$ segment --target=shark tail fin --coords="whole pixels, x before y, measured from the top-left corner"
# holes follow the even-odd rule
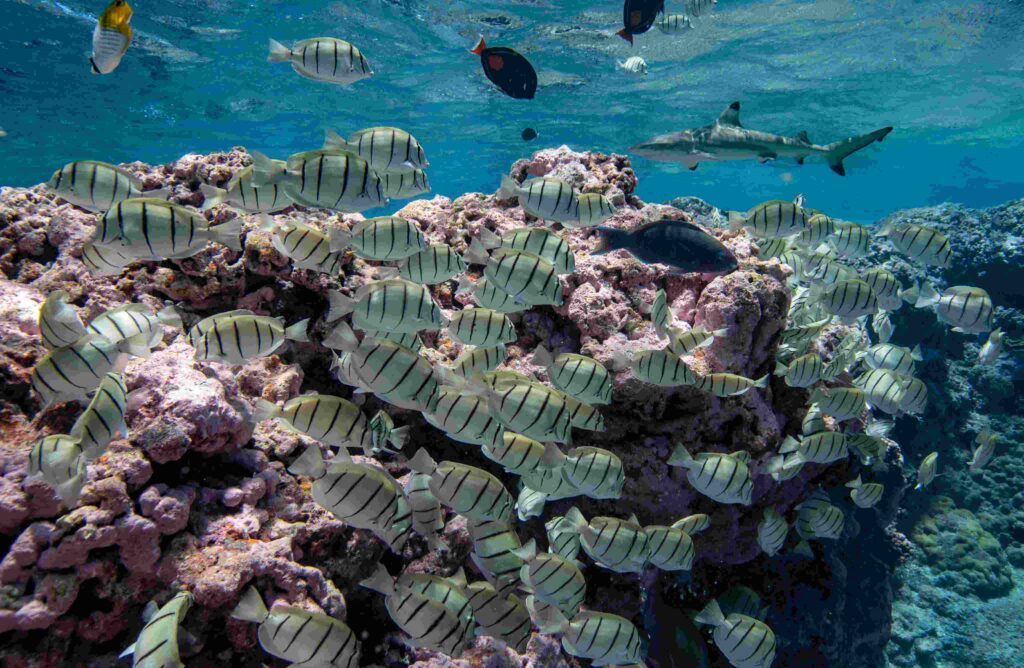
[[[894,129],[890,126],[876,130],[867,134],[850,138],[827,145],[825,157],[832,171],[840,175],[845,176],[843,161],[846,157],[876,141],[881,141]]]

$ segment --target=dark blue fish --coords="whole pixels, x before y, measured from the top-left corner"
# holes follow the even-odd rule
[[[537,131],[532,128],[528,127],[522,131],[521,136],[524,141],[530,141],[536,138],[538,135]]]
[[[593,254],[598,255],[617,250],[625,250],[638,259],[648,264],[663,264],[673,267],[673,273],[728,273],[737,268],[737,261],[732,252],[714,237],[689,222],[673,220],[660,220],[629,231],[603,226],[595,228],[600,235],[599,243]]]

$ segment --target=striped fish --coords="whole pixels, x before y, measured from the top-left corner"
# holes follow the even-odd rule
[[[686,14],[665,14],[655,22],[655,26],[664,34],[679,34],[687,31],[693,28],[692,22]]]
[[[813,339],[831,322],[831,318],[826,318],[808,324],[790,327],[783,331],[782,336],[782,342],[785,344],[796,346],[806,343]]]
[[[490,309],[478,307],[463,309],[453,314],[447,326],[447,331],[449,338],[464,345],[481,346],[490,346],[513,343],[518,339],[515,327],[506,314]]]
[[[335,321],[348,313],[352,313],[352,326],[361,330],[382,331],[397,334],[414,334],[423,330],[436,330],[446,325],[445,317],[426,287],[403,279],[390,279],[382,281],[373,281],[359,288],[352,299],[334,291],[328,293],[330,308],[326,317],[328,321]]]
[[[382,181],[385,196],[390,200],[401,200],[408,199],[431,192],[431,188],[427,174],[422,170],[418,169],[407,173],[385,173],[379,174]]]
[[[881,499],[884,493],[884,485],[877,483],[863,483],[860,475],[853,480],[846,483],[846,487],[851,488],[850,494],[851,498],[856,505],[861,508],[870,508],[875,506]]]
[[[792,250],[792,237],[781,237],[758,241],[757,246],[759,250],[758,257],[764,259],[778,258],[788,251]]]
[[[681,356],[691,354],[698,349],[710,346],[716,338],[724,337],[729,333],[727,328],[709,331],[702,325],[698,325],[687,330],[668,328],[669,338],[668,349],[674,353]]]
[[[815,214],[808,219],[807,223],[807,227],[796,236],[795,240],[797,244],[806,247],[816,247],[827,239],[835,234],[836,230],[836,226],[833,220],[829,217],[822,214]]]
[[[902,377],[888,369],[874,369],[864,373],[853,380],[854,385],[863,391],[866,400],[871,406],[891,415],[898,415],[903,398],[905,382]]]
[[[803,270],[803,277],[808,281],[820,283],[827,286],[833,285],[840,281],[855,279],[858,277],[857,272],[851,267],[838,261],[829,253],[813,253],[805,257],[805,262]]]
[[[580,401],[569,395],[562,393],[562,397],[566,404],[569,410],[570,423],[572,427],[593,431],[606,431],[605,419],[598,409],[591,405]]]
[[[427,168],[429,164],[421,145],[410,133],[395,127],[372,127],[355,132],[345,139],[329,128],[325,134],[325,148],[346,150],[354,153],[368,162],[374,171],[381,174],[411,174],[415,171]]]
[[[804,388],[810,387],[822,379],[824,365],[819,355],[815,353],[811,353],[796,358],[787,365],[781,362],[777,362],[775,374],[784,378],[787,385],[791,387]]]
[[[534,472],[541,468],[552,468],[551,464],[545,460],[545,445],[535,440],[510,431],[503,431],[501,443],[495,444],[483,444],[481,449],[483,454],[489,459],[497,463],[510,473],[518,475],[526,475]],[[551,445],[557,451],[557,446]]]
[[[570,274],[575,272],[575,257],[567,242],[554,232],[543,228],[517,228],[499,235],[486,228],[481,228],[479,238],[483,246],[487,249],[492,249],[501,247],[528,252],[547,260],[559,274]]]
[[[695,547],[689,534],[680,528],[675,528],[668,526],[653,525],[643,528],[649,544],[648,553],[648,562],[663,571],[687,571],[691,569],[695,554]]]
[[[828,430],[827,424],[820,409],[816,404],[812,403],[808,409],[801,423],[801,434],[806,436]]]
[[[686,385],[696,385],[699,381],[698,375],[694,372],[682,361],[680,357],[667,349],[660,350],[645,350],[634,353],[629,366],[634,376],[640,381],[666,387]]]
[[[117,373],[108,373],[100,384],[86,409],[76,421],[70,431],[70,437],[77,439],[86,461],[93,461],[103,454],[108,444],[117,437],[128,437],[128,428],[124,418],[127,405],[127,389],[121,375]]]
[[[268,220],[268,223],[261,227],[262,231],[270,233],[272,244],[276,250],[291,261],[295,269],[314,271],[334,275],[340,273],[344,255],[340,252],[332,252],[327,235],[314,227],[292,220],[279,224]]]
[[[902,376],[908,376],[914,373],[915,362],[923,359],[919,345],[912,349],[892,344],[883,343],[872,346],[865,352],[863,360],[870,369],[889,369]]]
[[[230,311],[219,313],[202,319],[195,323],[187,332],[186,338],[189,344],[194,347],[198,344],[203,335],[212,329],[217,320],[223,317],[243,315],[256,315],[253,311],[245,309],[238,309]]]
[[[533,363],[547,370],[550,381],[555,387],[582,402],[602,405],[611,403],[612,387],[612,379],[606,368],[591,357],[572,353],[562,353],[554,355],[543,346],[538,346],[533,353]]]
[[[478,239],[473,239],[465,257],[470,263],[485,265],[484,275],[489,282],[512,297],[518,303],[533,305],[560,305],[564,299],[557,272],[551,263],[540,257],[528,252],[505,248],[496,248],[489,256]]]
[[[404,486],[404,491],[412,513],[412,527],[414,531],[427,539],[428,545],[432,550],[440,547],[441,543],[440,535],[445,527],[444,512],[440,503],[429,489],[430,477],[422,474],[412,474]]]
[[[972,333],[986,333],[992,330],[992,321],[994,312],[992,300],[986,291],[980,288],[967,286],[954,286],[946,289],[942,294],[935,307],[939,319],[953,326],[954,331]]]
[[[386,444],[390,442],[399,451],[403,448],[408,439],[412,428],[408,426],[396,428],[393,419],[385,411],[379,410],[369,422],[372,446],[374,453],[384,451],[395,452],[387,448]]]
[[[871,253],[871,234],[868,228],[862,225],[854,223],[835,224],[834,233],[829,239],[829,244],[842,256],[853,258],[862,258]]]
[[[498,197],[505,199],[517,197],[520,205],[525,212],[543,221],[566,223],[578,222],[580,218],[580,206],[577,193],[572,186],[559,179],[548,177],[530,179],[519,185],[510,176],[504,175]]]
[[[383,184],[379,176],[371,169],[366,161],[351,153],[324,149],[304,152],[288,156],[286,171],[282,174],[271,165],[267,166],[269,159],[259,153],[253,152],[254,180],[261,186],[280,182],[286,195],[297,204],[348,213],[356,213],[387,204],[388,200],[383,191]],[[343,248],[335,247],[333,236],[331,250],[338,251]],[[276,174],[268,181],[264,175],[270,173]]]
[[[704,391],[718,397],[728,397],[741,395],[753,388],[759,388],[763,389],[768,387],[769,376],[767,375],[755,380],[734,374],[726,373],[713,373],[697,377],[695,385]]]
[[[277,603],[268,611],[256,588],[249,586],[238,605],[231,614],[231,618],[260,624],[257,634],[260,644],[266,652],[293,665],[328,666],[343,668],[358,668],[360,661],[360,644],[351,629],[343,622],[323,614],[292,606]]]
[[[86,334],[75,343],[52,351],[42,358],[33,369],[29,383],[42,399],[45,406],[57,402],[84,398],[94,390],[98,388],[108,373],[121,373],[127,364],[129,356],[145,357],[150,353],[146,343],[141,339],[129,339],[114,343],[94,334]]]
[[[560,469],[542,468],[535,472],[522,476],[522,481],[523,488],[517,500],[517,516],[523,521],[530,517],[540,515],[547,501],[574,497],[580,495],[578,488],[565,478]]]
[[[114,0],[107,7],[99,19],[93,33],[92,40],[92,54],[90,58],[91,70],[93,74],[109,74],[118,67],[122,58],[131,44],[133,33],[130,23],[133,14],[133,10],[126,0]]]
[[[713,636],[716,645],[735,668],[770,668],[775,657],[777,641],[774,632],[760,620],[749,616],[733,613],[726,616],[716,600],[712,600],[695,618],[696,622],[714,627]]]
[[[938,452],[932,452],[925,457],[919,467],[917,478],[917,483],[914,489],[916,490],[921,489],[929,485],[935,479],[937,468]]]
[[[435,285],[445,282],[466,271],[467,266],[462,257],[446,244],[437,244],[429,246],[424,250],[407,258],[399,263],[398,275],[402,278],[415,283],[430,285]]]
[[[651,303],[650,312],[650,318],[656,332],[660,338],[667,336],[673,316],[668,307],[667,298],[667,294],[663,289],[659,289]]]
[[[489,636],[501,641],[520,654],[525,654],[531,635],[531,620],[528,611],[522,601],[514,595],[503,595],[492,585],[483,581],[468,584],[466,590],[477,626],[477,635]]]
[[[990,333],[988,338],[979,350],[978,357],[978,364],[985,366],[990,366],[994,364],[1001,354],[1003,349],[1005,334],[1000,327]]]
[[[91,241],[86,241],[82,247],[81,261],[92,273],[101,276],[121,274],[122,270],[136,260],[121,253],[114,249],[98,245]]]
[[[356,405],[345,399],[335,396],[312,393],[290,399],[281,406],[263,399],[258,399],[253,416],[254,422],[277,419],[291,430],[314,439],[334,448],[359,447],[368,456],[374,452],[374,439],[367,419]],[[403,441],[397,437],[393,443],[400,449]]]
[[[221,314],[208,323],[209,328],[203,333],[197,336],[194,345],[195,359],[228,364],[243,364],[252,359],[269,356],[274,353],[289,340],[300,342],[308,341],[306,331],[309,323],[308,319],[286,327],[282,318],[242,314]]]
[[[145,191],[141,179],[118,167],[107,163],[85,160],[68,163],[55,172],[47,184],[47,188],[62,199],[89,211],[103,213],[116,204],[127,199],[143,197],[165,199],[171,194],[169,189]]]
[[[917,378],[906,378],[904,382],[903,393],[900,400],[899,408],[902,413],[918,415],[924,412],[927,405],[928,397],[928,392],[926,384],[921,380]]]
[[[44,346],[50,350],[73,344],[86,334],[86,329],[75,308],[68,303],[69,295],[63,289],[49,294],[40,307],[37,321]]]
[[[609,613],[590,611],[578,612],[570,622],[557,608],[547,607],[540,611],[538,606],[533,618],[542,633],[562,633],[561,643],[565,651],[575,657],[592,660],[593,665],[611,666],[643,663],[644,656],[639,631],[631,622],[620,616]]]
[[[895,330],[895,326],[891,320],[889,311],[885,310],[881,310],[872,317],[871,325],[879,340],[884,343],[889,342]]]
[[[372,76],[373,72],[368,62],[359,49],[346,41],[330,37],[317,37],[296,42],[289,48],[272,39],[269,40],[269,48],[268,63],[290,62],[295,72],[308,79],[336,84],[347,85]]]
[[[470,558],[492,586],[504,596],[511,594],[519,584],[519,572],[525,562],[515,552],[522,544],[511,522],[492,520],[480,521],[468,518],[467,527],[472,544]]]
[[[685,5],[685,11],[687,16],[692,17],[698,17],[711,11],[717,3],[717,0],[686,0]]]
[[[428,243],[416,224],[404,218],[392,216],[365,219],[356,223],[349,231],[335,226],[331,228],[329,234],[332,250],[339,251],[350,247],[357,256],[364,259],[383,261],[402,260],[413,256],[427,249]]]
[[[68,510],[75,506],[87,479],[86,459],[83,453],[80,440],[72,436],[61,434],[54,434],[43,438],[35,443],[30,451],[28,461],[28,477],[40,477],[45,482],[55,488]]]
[[[970,472],[975,473],[983,468],[991,459],[994,454],[995,445],[998,439],[996,435],[992,433],[989,427],[984,427],[975,439],[975,443],[976,447],[973,452],[972,459],[968,463]]]
[[[466,275],[459,276],[457,292],[468,293],[472,294],[478,306],[488,308],[508,314],[520,312],[529,308],[528,304],[518,302],[516,298],[496,286],[484,277],[472,282]]]
[[[433,426],[445,432],[448,437],[458,442],[479,445],[489,448],[501,447],[503,443],[504,428],[490,412],[486,400],[474,393],[445,386],[441,386],[438,391],[436,408],[424,413],[424,418]]]
[[[914,260],[926,265],[944,268],[948,267],[952,257],[952,249],[948,238],[943,234],[932,228],[915,224],[906,224],[900,225],[886,224],[878,234],[887,238],[889,242],[897,251]]]
[[[115,250],[118,254],[138,260],[157,261],[167,259],[181,259],[191,257],[202,251],[209,241],[219,243],[234,251],[242,251],[240,237],[242,220],[239,218],[211,227],[204,217],[179,205],[153,198],[144,197],[124,200],[118,203],[100,218],[92,238],[93,243]]]
[[[873,314],[879,309],[878,298],[874,292],[865,282],[858,279],[848,279],[838,281],[818,295],[819,302],[828,312],[848,322],[855,320],[860,317]]]
[[[728,454],[705,452],[692,457],[681,443],[673,453],[668,462],[669,466],[679,466],[686,469],[688,482],[699,492],[720,503],[750,505],[753,485],[751,474],[747,464],[750,455],[744,451]]]
[[[169,326],[179,330],[182,326],[181,318],[174,306],[167,306],[154,315],[145,304],[127,304],[106,311],[91,320],[86,328],[88,332],[101,336],[114,343],[131,338],[140,337],[148,342],[147,345],[151,348],[159,344],[163,339],[164,333],[162,327]]]
[[[765,509],[762,520],[757,527],[757,543],[768,556],[775,556],[781,549],[785,543],[789,530],[789,526],[785,519],[770,507]]]
[[[781,264],[788,265],[793,271],[793,277],[803,277],[806,265],[806,255],[797,249],[790,249],[780,254],[777,259]]]
[[[335,337],[329,343],[325,338],[324,345],[338,348],[350,353],[351,371],[364,387],[380,395],[385,395],[396,401],[423,411],[433,411],[438,401],[439,384],[430,362],[412,350],[392,341],[365,338],[360,344],[351,329],[342,321],[334,330]]]
[[[431,476],[430,489],[439,501],[465,517],[477,520],[498,520],[507,522],[511,519],[512,507],[514,502],[511,496],[499,480],[489,473],[481,469],[456,462],[446,461],[436,463],[422,447],[409,462],[410,468],[417,472]]]
[[[712,524],[709,516],[705,514],[695,514],[679,520],[672,524],[671,527],[683,530],[692,536],[705,530]]]
[[[513,370],[494,370],[496,371],[486,372],[481,375],[479,382],[488,387],[495,389],[504,384],[511,383],[525,382],[527,383],[536,382],[536,378],[532,375],[526,375]]]
[[[314,501],[346,524],[356,528],[370,530],[387,543],[392,550],[400,553],[412,530],[412,512],[402,486],[382,468],[352,461],[344,450],[339,451],[331,462],[324,463],[319,447],[314,445],[306,449],[288,469],[292,473],[313,479],[311,494]]]
[[[460,633],[467,638],[472,637],[475,625],[472,608],[464,588],[467,584],[464,572],[461,568],[456,574],[447,578],[425,573],[416,573],[406,572],[399,576],[395,582],[396,589],[418,593],[433,601],[440,603],[460,620],[461,628]]]
[[[626,520],[610,517],[593,517],[588,523],[578,509],[573,507],[564,515],[580,533],[582,548],[592,560],[600,566],[619,573],[642,573],[648,555],[649,545],[648,537],[643,528],[633,516]]]
[[[535,540],[531,539],[515,552],[524,562],[519,574],[520,582],[532,592],[535,599],[556,606],[568,605],[576,608],[585,598],[586,580],[576,563],[551,552],[538,552]]]
[[[577,488],[581,494],[598,499],[615,499],[620,497],[625,480],[625,475],[621,459],[614,453],[598,447],[583,446],[574,448],[558,459],[564,460],[561,466],[563,476]]]
[[[812,539],[838,539],[843,531],[845,520],[843,512],[838,508],[830,503],[828,497],[819,490],[810,496],[807,500],[796,506],[798,513],[796,524],[797,533],[805,540]]]
[[[222,189],[202,182],[199,187],[204,199],[201,210],[206,211],[221,203],[249,213],[273,213],[284,209],[294,204],[286,194],[282,185],[277,182],[258,186],[253,183],[254,168],[250,165],[236,172]],[[277,171],[285,171],[288,165],[285,161],[271,160]]]
[[[178,643],[179,627],[194,601],[192,594],[186,591],[178,593],[157,610],[154,603],[150,604],[143,616],[146,623],[135,642],[124,651],[119,658],[132,655],[132,668],[182,668],[186,665],[180,659]]]
[[[902,304],[902,286],[896,275],[887,269],[876,267],[862,273],[861,277],[875,293],[879,300],[880,308],[887,311],[898,310]]]
[[[731,210],[728,214],[730,229],[736,230],[744,228],[755,237],[764,238],[787,237],[801,232],[807,227],[809,215],[804,209],[792,202],[777,200],[773,200],[761,204],[748,211],[745,215]]]
[[[558,515],[544,524],[549,545],[549,551],[571,561],[576,561],[581,547],[580,536],[571,522],[564,517]]]
[[[733,587],[718,597],[719,605],[725,615],[740,614],[763,621],[767,618],[769,608],[762,606],[761,596],[754,590],[744,586],[740,585]]]
[[[795,460],[794,453],[773,458],[767,463],[766,472],[777,482],[782,482],[796,477],[803,470],[803,463]]]
[[[465,351],[455,360],[452,370],[458,376],[468,379],[472,378],[477,374],[482,374],[495,369],[505,361],[507,353],[504,343],[495,346],[474,348]]]
[[[385,605],[390,617],[403,632],[410,636],[410,645],[444,653],[453,658],[460,657],[469,640],[464,633],[465,629],[460,618],[442,604],[422,594],[398,587],[382,564],[378,564],[374,575],[359,584],[383,594],[385,598]]]
[[[793,459],[798,463],[812,462],[826,464],[845,459],[848,455],[848,446],[844,433],[825,431],[802,437],[799,441],[790,436],[785,439],[778,450],[782,454],[795,453]]]
[[[571,441],[571,421],[569,409],[564,397],[560,392],[540,383],[525,381],[510,382],[501,380],[494,388],[487,388],[483,391],[492,415],[507,429],[542,442],[551,441],[565,443]]]
[[[563,221],[564,226],[571,229],[583,229],[600,225],[616,213],[616,209],[606,197],[599,193],[583,193],[577,197],[579,217],[578,221]]]
[[[817,407],[823,414],[831,416],[837,421],[842,421],[858,417],[867,409],[867,399],[863,390],[859,388],[839,388],[820,388],[813,391],[809,398],[809,402]]]

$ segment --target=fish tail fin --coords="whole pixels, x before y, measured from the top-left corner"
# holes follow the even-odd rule
[[[400,269],[397,267],[377,267],[375,270],[375,280],[388,280],[398,278],[400,275]]]
[[[411,430],[411,426],[403,426],[392,430],[388,436],[388,441],[399,450],[403,449],[408,441]]]
[[[512,179],[510,175],[506,174],[502,176],[501,185],[498,192],[498,196],[503,199],[508,199],[518,195],[520,188],[519,184]]]
[[[429,475],[436,469],[436,463],[425,449],[420,448],[412,458],[408,462],[409,467],[418,473]]]
[[[554,363],[554,359],[551,353],[542,345],[540,345],[534,350],[532,362],[537,366],[546,368],[551,366]]]
[[[825,147],[826,151],[825,158],[833,172],[842,176],[846,174],[843,161],[846,157],[876,141],[881,141],[894,129],[890,126],[866,134],[832,143]]]
[[[875,236],[882,237],[887,237],[891,234],[894,227],[894,223],[890,221],[883,224],[879,231],[875,233]]]
[[[169,304],[156,313],[157,319],[161,324],[177,328],[181,328],[183,324],[181,317],[176,307],[172,304]]]
[[[269,613],[262,598],[257,590],[254,586],[249,586],[242,596],[238,604],[232,612],[231,617],[239,620],[257,623],[262,623],[267,617]]]
[[[845,486],[849,488],[856,489],[862,487],[862,480],[860,474],[856,478],[846,483]]]
[[[325,130],[325,138],[323,148],[328,149],[345,149],[349,148],[348,142],[335,131],[329,128]]]
[[[70,509],[76,507],[81,494],[82,490],[88,479],[86,464],[84,458],[80,458],[78,465],[78,472],[69,480],[57,486],[56,490],[66,508]]]
[[[780,473],[785,467],[785,459],[784,455],[779,455],[770,459],[767,464],[767,472],[773,476],[773,477]]]
[[[357,304],[356,300],[341,293],[331,289],[328,293],[329,308],[325,318],[327,322],[333,322],[352,312]]]
[[[577,507],[573,506],[565,513],[564,518],[571,523],[574,528],[578,531],[580,531],[589,525],[588,524],[585,518]]]
[[[303,342],[308,342],[309,340],[307,333],[307,329],[310,321],[309,319],[304,319],[293,324],[285,329],[285,338],[292,341]]]
[[[531,619],[538,628],[541,633],[548,634],[560,633],[569,626],[569,621],[563,613],[556,606],[550,605],[538,610],[536,604],[534,597],[529,597],[531,605],[528,605],[528,611],[531,615]]]
[[[794,549],[793,552],[796,554],[810,558],[814,559],[814,553],[811,547],[809,542],[806,540],[801,540]]]
[[[206,183],[200,183],[200,190],[204,197],[204,202],[200,211],[206,211],[213,207],[226,201],[228,195],[228,191]]]
[[[211,240],[221,244],[231,250],[238,252],[242,251],[241,235],[242,227],[242,217],[237,217],[229,221],[210,228]]]
[[[716,599],[712,599],[701,612],[696,615],[694,621],[716,627],[726,624],[726,619]]]
[[[615,33],[618,36],[627,41],[630,45],[634,45],[634,40],[633,35],[627,32],[625,28]]]
[[[747,219],[743,213],[735,211],[727,211],[727,218],[728,226],[731,231],[736,231],[742,228]]]
[[[774,374],[778,376],[785,376],[788,371],[788,366],[782,362],[777,360],[776,366]]]
[[[311,445],[288,468],[288,471],[296,475],[301,475],[312,478],[317,479],[323,476],[326,472],[326,465],[318,445]]]
[[[923,361],[923,356],[920,344],[918,344],[911,350],[911,358],[915,361]]]
[[[915,285],[903,293],[903,299],[917,308],[926,308],[939,302],[940,295],[929,283],[925,282],[922,286]]]
[[[481,228],[477,236],[483,246],[488,249],[496,248],[502,246],[502,239],[498,234],[486,228]]]
[[[116,346],[119,351],[133,357],[145,358],[149,356],[151,352],[149,346],[149,339],[142,333],[120,341]]]
[[[345,321],[341,321],[323,338],[322,345],[335,350],[340,350],[348,352],[355,350],[359,347],[359,342],[352,328]]]
[[[394,581],[386,569],[383,564],[378,563],[375,571],[373,575],[359,583],[362,586],[387,596],[393,595],[395,591]]]
[[[629,234],[622,230],[606,226],[599,226],[593,229],[599,234],[597,244],[591,252],[591,255],[602,255],[624,247],[624,240]]]
[[[687,467],[695,461],[684,445],[681,442],[673,451],[667,463],[671,466],[676,466]]]
[[[169,186],[157,189],[145,191],[143,195],[148,198],[152,198],[166,200],[173,195],[173,188]]]
[[[524,561],[529,561],[535,557],[537,553],[536,539],[531,538],[529,541],[520,547],[512,550],[512,553]]]
[[[474,48],[470,49],[470,52],[476,55],[480,55],[487,47],[483,36],[480,35],[477,43]]]
[[[257,402],[253,412],[253,421],[258,423],[267,420],[274,419],[281,416],[283,412],[280,406],[266,399],[260,398]]]
[[[479,239],[473,239],[470,246],[464,254],[464,257],[466,261],[472,264],[478,264],[487,265],[490,259],[486,249]]]
[[[336,226],[332,226],[328,231],[329,246],[330,252],[339,252],[345,250],[351,242],[353,235],[350,230]]]
[[[544,446],[544,453],[541,458],[542,463],[549,468],[556,468],[562,465],[566,460],[566,455],[560,449],[556,443],[552,442],[546,442]]]
[[[475,283],[467,277],[465,272],[458,277],[457,284],[456,293],[472,292]]]
[[[887,438],[894,427],[894,422],[891,420],[873,420],[865,429],[865,433],[871,436],[879,438]]]
[[[779,454],[785,454],[798,451],[799,446],[799,442],[791,436],[787,436],[779,447]]]
[[[770,374],[766,374],[760,378],[753,381],[753,385],[754,387],[763,389],[768,387],[769,385]]]
[[[627,351],[619,349],[612,354],[611,367],[613,371],[622,371],[630,367],[632,359],[630,353]]]
[[[288,61],[291,57],[291,49],[290,49],[274,39],[268,39],[268,62],[272,63]]]

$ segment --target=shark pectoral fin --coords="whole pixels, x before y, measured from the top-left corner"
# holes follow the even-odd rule
[[[696,170],[699,165],[700,161],[697,156],[693,155],[689,155],[682,158],[682,163],[691,171]]]
[[[796,159],[796,163],[799,165],[803,165],[805,161],[805,157],[800,157]]]
[[[717,121],[718,125],[725,125],[737,127],[742,127],[739,116],[740,108],[740,101],[735,101],[721,113]]]
[[[759,161],[763,164],[774,160],[778,157],[776,153],[772,152],[764,152],[759,155]]]
[[[699,163],[695,163],[693,164],[688,166],[689,171],[694,171],[698,169]]]

